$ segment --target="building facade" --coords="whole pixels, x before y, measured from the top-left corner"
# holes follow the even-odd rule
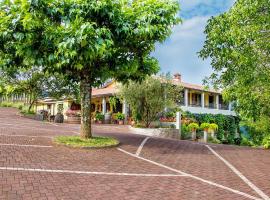
[[[235,116],[236,114],[233,110],[231,103],[224,103],[222,96],[221,91],[210,89],[205,88],[204,86],[183,82],[179,73],[174,75],[173,84],[182,86],[183,89],[182,94],[182,100],[180,105],[179,105],[182,110],[200,114],[201,113],[216,114],[231,115]],[[129,105],[125,102],[121,102],[117,100],[116,106],[113,110],[110,105],[110,98],[115,96],[118,91],[118,85],[115,81],[111,81],[98,88],[93,88],[92,91],[91,108],[93,113],[99,112],[104,114],[108,112],[114,113],[121,112],[127,117],[129,113]],[[74,102],[71,100],[54,101],[53,99],[45,99],[37,102],[36,107],[36,111],[47,109],[53,115],[57,113],[57,106],[63,106],[63,114],[74,105]]]

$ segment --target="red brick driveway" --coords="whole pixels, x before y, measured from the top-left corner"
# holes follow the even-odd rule
[[[178,199],[269,199],[270,193],[270,151],[248,148],[219,145],[206,145],[192,142],[153,138],[148,138],[144,136],[130,134],[127,126],[93,126],[94,135],[106,135],[115,137],[121,141],[119,148],[96,150],[87,150],[73,149],[56,146],[51,142],[54,135],[73,135],[78,134],[79,126],[66,124],[53,124],[35,121],[17,116],[15,109],[5,108],[0,108],[0,199],[110,199],[114,200],[123,199],[131,200],[136,199]]]

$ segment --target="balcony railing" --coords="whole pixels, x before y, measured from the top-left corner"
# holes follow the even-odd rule
[[[223,104],[219,104],[219,109],[222,110],[229,110],[229,105]]]
[[[210,103],[210,104],[204,106],[204,108],[211,109],[216,109],[217,107],[218,106],[214,103]],[[223,104],[219,104],[218,107],[218,109],[223,110],[229,110],[229,105]],[[189,103],[188,106],[191,107],[202,107],[202,104],[200,103]],[[181,104],[181,106],[184,106],[184,104]]]
[[[201,103],[189,103],[188,106],[195,107],[202,107]]]
[[[205,105],[205,108],[214,109],[216,108],[216,104],[212,103],[207,104],[209,105]]]

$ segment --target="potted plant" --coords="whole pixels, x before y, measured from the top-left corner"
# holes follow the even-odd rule
[[[95,118],[98,124],[102,124],[104,119],[104,115],[101,113],[96,113]]]
[[[125,115],[122,113],[118,112],[116,115],[116,119],[118,120],[118,124],[121,125],[125,124],[124,123]]]
[[[204,132],[204,142],[207,142],[208,138],[208,132],[210,124],[208,123],[202,123],[200,126],[200,127]]]
[[[211,133],[211,137],[214,138],[215,138],[215,133],[218,129],[218,125],[214,123],[210,123],[212,124],[209,124],[209,132]]]
[[[193,131],[192,132],[192,140],[196,140],[196,132],[199,128],[199,125],[197,123],[193,122],[194,123],[190,123],[188,126],[189,130]]]
[[[80,124],[81,122],[81,115],[80,110],[74,110],[68,109],[65,114],[66,114],[67,118],[67,122],[70,123]]]

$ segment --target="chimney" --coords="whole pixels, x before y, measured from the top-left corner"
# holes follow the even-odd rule
[[[181,74],[180,73],[176,73],[175,75],[174,73],[174,77],[173,80],[177,82],[181,82]]]

